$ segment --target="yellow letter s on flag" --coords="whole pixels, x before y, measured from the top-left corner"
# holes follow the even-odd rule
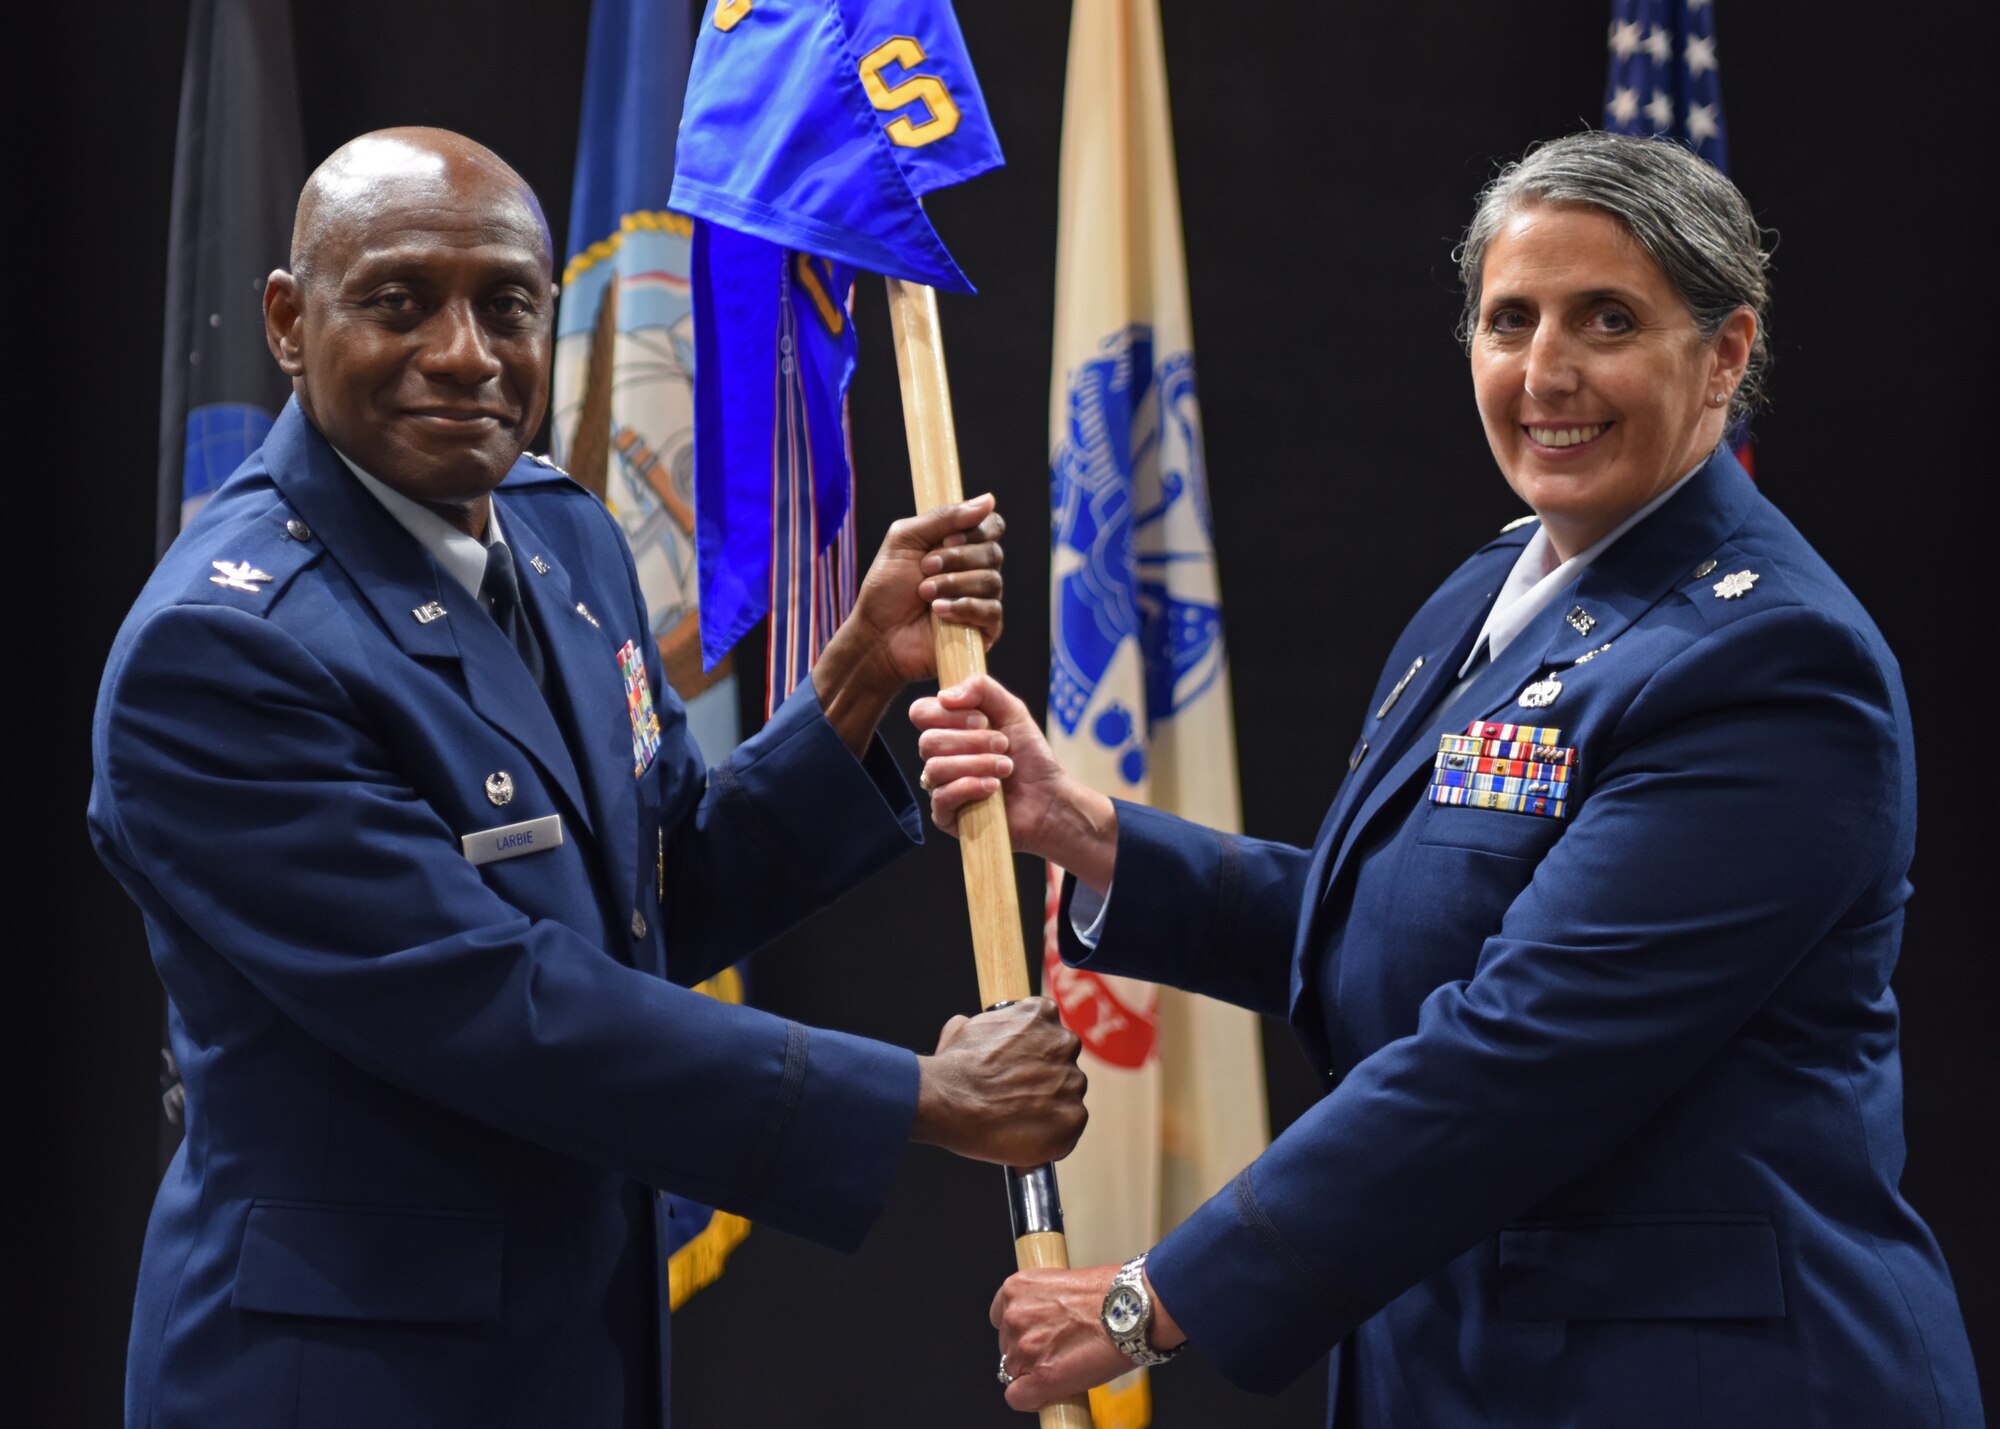
[[[885,125],[890,140],[899,147],[917,148],[950,136],[959,126],[961,114],[943,82],[932,75],[909,74],[892,88],[882,80],[882,71],[894,63],[907,71],[927,58],[921,44],[912,37],[898,36],[885,41],[862,57],[858,72],[871,104],[879,111],[888,112],[921,101],[931,116],[919,125],[907,117],[899,117]]]

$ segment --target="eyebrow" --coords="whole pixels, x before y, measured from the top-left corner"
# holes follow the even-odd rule
[[[1607,299],[1612,299],[1634,306],[1646,306],[1644,300],[1631,291],[1613,287],[1586,290],[1560,295],[1564,301],[1587,303]],[[1482,311],[1489,311],[1495,308],[1532,302],[1525,294],[1502,294],[1494,297],[1482,307]]]
[[[387,249],[359,257],[344,273],[343,286],[377,281],[403,273],[426,277],[431,266],[430,256],[421,249]],[[531,284],[546,281],[542,264],[531,257],[524,255],[518,259],[506,260],[494,266],[495,281]]]

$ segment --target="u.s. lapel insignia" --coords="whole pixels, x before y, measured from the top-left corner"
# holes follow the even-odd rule
[[[635,642],[629,640],[618,650],[618,661],[624,683],[632,729],[635,778],[643,776],[653,761],[661,745],[661,725],[651,699],[645,659]]]
[[[250,565],[247,561],[234,562],[212,561],[212,568],[219,573],[209,578],[211,582],[228,589],[249,593],[257,593],[263,588],[257,583],[272,580],[271,575]]]
[[[1536,709],[1547,708],[1555,702],[1563,687],[1559,679],[1551,675],[1528,685],[1521,693],[1517,702],[1521,708]]]
[[[1728,574],[1713,585],[1712,589],[1716,597],[1723,599],[1732,599],[1739,598],[1749,592],[1760,578],[1759,573],[1746,569]]]
[[[595,628],[601,628],[598,620],[583,603],[578,602],[575,608],[578,613]]]
[[[549,564],[540,554],[530,554],[529,563],[538,575],[547,575],[552,568]]]
[[[427,625],[445,616],[448,612],[439,602],[431,601],[413,609],[412,613],[419,623]]]
[[[484,791],[490,803],[497,807],[504,806],[510,801],[514,793],[514,786],[508,771],[498,770],[488,776],[484,782]]]
[[[1580,634],[1587,637],[1598,621],[1592,616],[1580,604],[1573,607],[1565,618],[1567,623]]]

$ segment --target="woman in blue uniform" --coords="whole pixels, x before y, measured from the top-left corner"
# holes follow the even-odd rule
[[[915,707],[939,826],[1004,782],[1015,846],[1069,869],[1060,928],[1069,962],[1200,991],[1291,1020],[1328,1093],[1197,1214],[1128,1265],[1016,1274],[994,1301],[1009,1403],[1023,1410],[1191,1346],[1248,1389],[1279,1388],[1332,1349],[1331,1417],[1342,1425],[1979,1425],[1979,1393],[1955,1292],[1933,1236],[1898,1191],[1903,1154],[1896,1004],[1888,985],[1899,947],[1916,810],[1908,712],[1896,660],[1854,596],[1744,474],[1724,438],[1757,402],[1768,357],[1764,239],[1741,194],[1711,167],[1674,145],[1590,132],[1540,146],[1484,190],[1460,252],[1466,343],[1478,408],[1499,472],[1533,512],[1462,564],[1416,614],[1381,668],[1334,803],[1311,850],[1218,833],[1086,790],[1063,774],[1020,701],[983,679]]]

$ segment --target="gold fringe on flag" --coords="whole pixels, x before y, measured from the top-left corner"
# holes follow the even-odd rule
[[[1119,1378],[1130,1382],[1121,1384],[1117,1381],[1090,1389],[1089,1400],[1094,1429],[1146,1429],[1152,1422],[1152,1412],[1149,1374],[1143,1370],[1137,1370]]]
[[[692,1296],[716,1281],[722,1274],[729,1256],[748,1236],[753,1224],[743,1217],[715,1208],[706,1227],[669,1258],[670,1311],[678,1311]],[[726,1003],[743,1003],[743,982],[738,969],[731,967],[695,986],[693,990]]]

